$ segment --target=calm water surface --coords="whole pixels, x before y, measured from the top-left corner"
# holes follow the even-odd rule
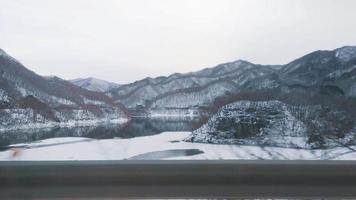
[[[198,118],[176,119],[158,119],[136,118],[125,124],[106,124],[94,126],[80,127],[49,128],[43,129],[10,131],[8,132],[0,133],[0,150],[6,150],[8,145],[12,144],[33,142],[34,141],[52,138],[65,137],[84,137],[96,139],[125,138],[130,138],[153,135],[168,131],[191,131],[197,129],[202,123],[202,119]]]

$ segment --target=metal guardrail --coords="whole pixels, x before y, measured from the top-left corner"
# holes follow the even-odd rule
[[[18,162],[0,162],[0,199],[74,199],[78,198],[87,199],[122,198],[271,198],[275,197],[294,198],[314,197],[323,198],[347,198],[356,197],[356,161],[350,161],[230,161],[226,160],[204,161],[127,161],[80,161]]]

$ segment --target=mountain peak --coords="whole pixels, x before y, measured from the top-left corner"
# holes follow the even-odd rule
[[[7,53],[2,49],[0,47],[0,57],[5,58],[12,61],[18,62],[18,61]]]
[[[356,46],[346,46],[339,48],[335,50],[335,57],[336,57],[342,61],[345,62],[351,61],[349,60],[356,58]]]
[[[241,59],[237,59],[239,60],[236,60],[230,63],[239,64],[253,64],[251,62]]]
[[[115,83],[107,81],[92,77],[87,77],[89,78],[79,78],[71,80],[69,80],[71,83],[80,87],[84,88],[88,90],[100,92],[105,92],[111,89],[116,88],[120,86],[120,84]]]
[[[8,56],[8,55],[4,50],[0,48],[0,56],[4,56],[4,55]]]

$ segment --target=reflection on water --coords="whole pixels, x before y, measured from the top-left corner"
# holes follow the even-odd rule
[[[202,123],[201,118],[171,119],[158,119],[136,118],[125,124],[107,124],[94,126],[80,127],[75,127],[67,128],[69,127],[58,128],[60,127],[41,129],[21,130],[11,131],[3,133],[0,133],[0,149],[6,149],[6,146],[12,144],[23,143],[46,139],[60,137],[84,137],[97,139],[124,138],[129,138],[159,134],[159,133],[167,131],[192,131],[199,127]]]

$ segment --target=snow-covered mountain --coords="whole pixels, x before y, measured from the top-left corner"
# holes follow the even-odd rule
[[[316,51],[302,57],[284,65],[260,65],[241,60],[233,62],[221,64],[215,67],[205,69],[195,72],[183,74],[176,73],[167,77],[147,78],[130,84],[126,84],[116,89],[109,90],[107,94],[130,109],[162,110],[202,108],[216,111],[217,109],[238,96],[247,92],[258,91],[260,96],[262,90],[269,90],[268,95],[271,95],[278,90],[278,94],[293,97],[295,101],[302,101],[310,104],[299,93],[309,96],[313,102],[312,96],[322,95],[337,96],[344,99],[356,97],[356,47],[347,46],[330,51]]]
[[[214,111],[219,111],[207,123],[193,133],[186,141],[225,144],[241,144],[304,148],[328,148],[336,146],[347,146],[355,144],[356,124],[356,47],[347,46],[330,51],[316,51],[293,61],[268,74],[249,80],[241,86],[238,92],[217,98],[210,107]]]
[[[308,90],[319,90],[320,93],[332,95],[339,95],[347,97],[356,97],[356,47],[347,46],[330,51],[316,51],[297,59],[281,67],[281,69],[271,74],[249,81],[244,87],[248,90],[279,88],[284,88],[285,90],[296,89],[296,88]]]
[[[68,81],[82,88],[93,91],[100,92],[105,92],[119,87],[121,85],[119,84],[91,77],[87,78],[81,78],[70,80]]]
[[[210,115],[219,112],[212,117],[206,125],[194,132],[187,141],[199,142],[253,144],[303,148],[321,148],[333,146],[353,144],[356,122],[356,47],[348,46],[329,51],[315,51],[284,65],[260,65],[240,60],[193,72],[182,74],[177,73],[166,77],[148,78],[128,84],[122,85],[118,88],[106,89],[100,81],[81,81],[89,86],[100,85],[96,88],[106,93],[89,91],[56,77],[44,78],[26,69],[23,65],[1,50],[0,59],[0,127],[13,127],[31,124],[39,125],[54,123],[67,123],[75,121],[87,121],[126,118],[126,111],[122,104],[133,113],[149,116],[197,115],[201,111]],[[221,124],[226,127],[221,129]]]
[[[38,75],[24,67],[21,63],[0,49],[0,130],[33,127],[38,127],[58,125],[74,125],[79,123],[86,124],[100,121],[128,119],[126,109],[118,103],[116,103],[109,97],[102,93],[89,91],[81,88],[57,77],[46,78]]]
[[[169,109],[176,108],[181,108],[204,107],[209,106],[216,98],[234,93],[240,90],[242,85],[248,81],[275,72],[278,67],[276,66],[265,66],[252,64],[246,61],[238,60],[238,61],[222,64],[212,68],[207,68],[200,71],[183,74],[176,73],[167,77],[147,78],[133,83],[120,86],[119,88],[108,91],[107,94],[112,97],[118,102],[120,102],[129,108],[144,107],[148,109],[160,109],[165,108]]]

